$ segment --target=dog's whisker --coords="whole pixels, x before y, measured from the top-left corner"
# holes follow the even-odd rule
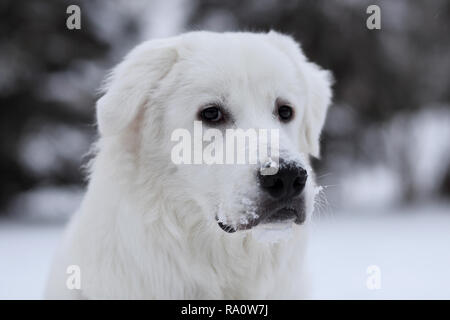
[[[321,178],[329,176],[333,174],[334,173],[329,172],[331,173],[326,173],[316,177],[317,180],[321,179]]]

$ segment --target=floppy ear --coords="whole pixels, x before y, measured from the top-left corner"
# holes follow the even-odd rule
[[[330,72],[322,69],[317,65],[307,60],[302,51],[298,43],[293,40],[290,36],[284,35],[273,31],[269,31],[268,35],[272,42],[290,58],[298,68],[300,74],[307,86],[306,109],[305,109],[300,140],[303,149],[315,157],[319,157],[320,153],[320,134],[325,121],[327,110],[332,98],[331,86],[333,82],[332,76]]]
[[[155,40],[146,42],[138,46],[130,52],[120,64],[116,66],[108,78],[104,90],[106,92],[97,102],[96,109],[97,119],[99,130],[102,136],[107,136],[117,134],[127,128],[136,118],[140,111],[150,98],[151,91],[157,86],[159,81],[168,73],[177,59],[177,52],[172,39],[166,40]]]
[[[318,65],[308,62],[305,67],[307,75],[306,76],[306,80],[308,88],[308,100],[303,125],[305,131],[303,135],[304,142],[309,148],[309,153],[317,158],[320,156],[320,135],[325,121],[328,108],[331,102],[332,94],[331,87],[333,80],[331,73],[329,71],[321,69]]]

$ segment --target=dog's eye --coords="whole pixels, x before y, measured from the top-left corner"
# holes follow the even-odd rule
[[[286,105],[281,105],[278,109],[278,113],[280,120],[287,122],[288,121],[292,119],[293,115],[293,110],[290,106]]]
[[[216,106],[212,106],[204,109],[200,112],[200,119],[207,122],[216,123],[223,121],[223,113],[220,109],[220,108]]]

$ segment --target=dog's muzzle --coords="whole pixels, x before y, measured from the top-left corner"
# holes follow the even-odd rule
[[[250,229],[258,224],[269,223],[279,223],[292,221],[297,224],[302,224],[306,218],[304,198],[302,194],[305,187],[308,176],[305,169],[294,162],[285,162],[280,159],[278,170],[275,174],[269,175],[264,175],[258,172],[258,182],[263,193],[258,212],[258,218],[252,220],[245,224],[233,226],[218,221],[219,226],[225,231],[229,233]]]

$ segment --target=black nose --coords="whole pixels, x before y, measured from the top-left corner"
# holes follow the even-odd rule
[[[291,163],[286,164],[286,163],[280,160],[278,172],[273,175],[262,175],[259,172],[259,178],[260,184],[262,189],[268,193],[274,198],[278,199],[283,198],[292,198],[300,195],[304,188],[307,180],[307,174],[306,170],[299,166],[295,165]]]

